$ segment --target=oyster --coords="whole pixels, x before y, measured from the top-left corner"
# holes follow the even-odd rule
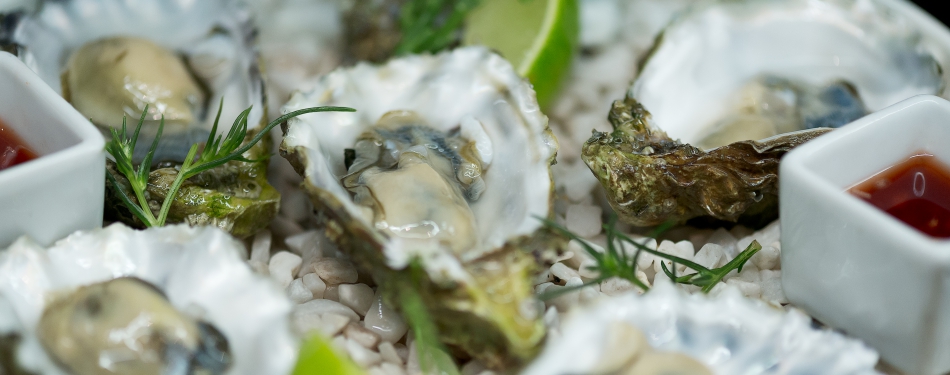
[[[519,366],[533,355],[544,334],[529,280],[537,267],[533,252],[557,246],[553,237],[538,233],[542,226],[541,217],[551,217],[552,185],[550,170],[558,146],[527,82],[523,81],[505,60],[481,47],[468,47],[444,53],[395,59],[382,66],[361,64],[326,75],[313,91],[295,94],[282,111],[289,112],[306,106],[344,104],[356,107],[357,113],[304,115],[288,122],[280,151],[305,179],[304,185],[329,236],[373,276],[388,301],[396,303],[409,288],[420,293],[446,343],[497,368]],[[413,285],[409,263],[417,259],[428,276],[419,285]]]
[[[561,335],[549,341],[542,353],[522,374],[527,375],[614,373],[637,354],[637,346],[652,346],[659,353],[682,353],[709,368],[682,373],[701,374],[703,370],[716,374],[859,375],[879,374],[875,370],[878,360],[877,353],[859,341],[829,330],[820,330],[813,327],[811,318],[798,310],[785,311],[759,301],[746,298],[734,287],[726,286],[710,295],[701,294],[689,295],[668,282],[659,282],[643,296],[632,293],[602,300],[595,304],[569,314],[561,327]],[[651,362],[674,368],[687,365],[686,361],[663,363],[655,356]],[[629,372],[629,374],[652,374],[648,372]],[[638,328],[642,333],[628,327]]]
[[[133,125],[147,107],[148,111],[135,156],[141,160],[155,136],[159,122],[164,118],[165,124],[161,142],[155,155],[148,199],[157,207],[165,198],[167,187],[163,179],[176,173],[174,165],[182,161],[192,145],[207,140],[220,102],[224,121],[235,118],[248,107],[253,107],[248,118],[248,137],[253,137],[266,122],[263,87],[249,14],[237,0],[217,0],[194,2],[69,0],[45,3],[34,12],[11,14],[10,32],[0,44],[17,44],[19,57],[47,83],[60,93],[105,133],[122,125],[123,116],[128,116]],[[234,162],[206,173],[204,177],[190,181],[175,198],[169,217],[171,221],[216,225],[242,237],[252,234],[267,224],[277,211],[280,196],[265,180],[269,142],[261,142],[244,156],[257,163]],[[106,207],[126,223],[136,224],[112,193]],[[218,129],[225,134],[229,127],[224,124]],[[121,174],[112,173],[122,182]]]
[[[827,131],[817,127],[838,126],[916,94],[946,94],[946,76],[940,66],[948,60],[948,46],[936,45],[936,39],[950,36],[945,28],[917,28],[918,11],[896,5],[894,1],[821,0],[737,1],[715,0],[696,6],[674,19],[657,39],[637,79],[624,99],[615,103],[608,117],[615,130],[611,133],[595,132],[585,145],[581,156],[605,188],[608,200],[623,221],[640,227],[700,217],[758,225],[777,217],[778,161],[786,151]]]
[[[134,373],[139,374],[287,374],[293,368],[298,344],[289,327],[290,302],[280,288],[265,277],[253,273],[244,260],[246,249],[228,234],[216,228],[190,228],[182,225],[136,231],[118,223],[106,228],[74,234],[45,249],[24,237],[0,254],[0,359],[8,355],[14,360],[0,366],[12,366],[12,373],[28,373],[45,375]],[[4,351],[3,342],[8,337],[15,338],[13,350]]]

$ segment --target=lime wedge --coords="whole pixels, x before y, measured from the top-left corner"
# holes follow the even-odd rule
[[[365,375],[365,372],[347,358],[337,353],[326,338],[319,334],[315,334],[307,338],[303,343],[300,349],[298,360],[292,375]]]
[[[470,12],[467,18],[463,43],[469,45],[480,44],[494,49],[511,62],[518,73],[529,80],[534,87],[539,103],[544,109],[557,94],[561,83],[568,74],[573,57],[578,45],[579,25],[579,13],[578,0],[482,0],[481,4]]]

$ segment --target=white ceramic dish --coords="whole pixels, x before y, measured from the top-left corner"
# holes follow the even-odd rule
[[[882,110],[801,146],[788,154],[781,164],[780,208],[782,236],[783,287],[789,301],[806,310],[820,321],[862,339],[880,351],[882,358],[909,373],[930,375],[950,372],[950,282],[950,241],[929,237],[881,210],[846,192],[848,188],[920,151],[931,153],[944,163],[950,163],[950,102],[934,96],[917,96]]]
[[[16,132],[40,157],[34,160],[0,171],[0,248],[5,247],[21,235],[28,235],[41,244],[48,244],[77,230],[100,227],[102,222],[105,170],[104,140],[100,132],[13,55],[0,51],[0,119]]]

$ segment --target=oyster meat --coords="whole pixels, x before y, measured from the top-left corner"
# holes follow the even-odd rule
[[[286,112],[314,105],[350,105],[358,110],[352,114],[309,114],[288,121],[280,151],[305,178],[304,187],[310,195],[320,220],[325,223],[328,236],[351,254],[357,264],[371,273],[386,299],[396,306],[408,289],[420,294],[446,343],[496,368],[518,367],[533,355],[545,333],[534,301],[530,278],[537,268],[534,254],[558,245],[557,240],[543,232],[540,218],[551,217],[552,185],[550,170],[558,146],[527,82],[523,81],[505,60],[482,47],[469,47],[435,55],[414,56],[392,60],[381,67],[362,63],[327,75],[313,91],[296,94],[282,110]],[[410,263],[417,260],[427,275],[420,285],[413,285]]]
[[[19,58],[109,136],[111,130],[121,128],[125,115],[133,127],[147,106],[146,120],[137,144],[135,159],[141,161],[157,133],[159,123],[164,119],[165,126],[153,162],[148,200],[157,208],[165,198],[169,185],[164,180],[184,158],[192,145],[207,140],[220,103],[223,122],[235,118],[242,111],[252,106],[248,121],[248,137],[253,137],[266,122],[263,86],[249,13],[238,0],[213,0],[196,2],[67,0],[45,3],[34,12],[15,13],[7,17],[12,24],[0,44],[17,44]],[[267,183],[266,170],[269,142],[260,142],[245,155],[252,163],[233,162],[205,173],[203,178],[190,180],[174,199],[169,218],[171,222],[215,225],[242,237],[252,234],[269,223],[278,210],[279,194]],[[107,209],[114,217],[132,225],[140,225],[124,208],[113,192],[107,198]],[[224,134],[229,128],[226,122],[217,129]],[[125,180],[120,174],[110,171],[120,182]]]
[[[777,217],[778,161],[786,151],[833,128],[916,94],[946,94],[946,75],[941,68],[950,53],[934,41],[950,35],[945,28],[916,27],[917,11],[890,0],[819,0],[738,1],[716,0],[697,5],[675,18],[658,37],[625,99],[615,102],[608,118],[615,129],[610,133],[595,132],[582,149],[582,158],[605,188],[609,202],[622,220],[632,225],[649,226],[671,221],[680,222],[699,217],[758,225]]]
[[[0,253],[0,359],[11,358],[10,362],[0,363],[0,369],[15,374],[57,375],[140,374],[230,374],[288,374],[294,365],[298,342],[290,330],[289,319],[291,303],[282,290],[270,280],[253,272],[245,261],[246,249],[226,232],[210,227],[193,228],[181,225],[137,231],[119,223],[106,228],[76,233],[46,249],[24,237]]]

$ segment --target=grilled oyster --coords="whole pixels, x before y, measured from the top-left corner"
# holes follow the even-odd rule
[[[538,217],[551,217],[552,185],[550,170],[558,146],[527,82],[523,81],[505,60],[482,47],[470,47],[432,56],[426,55],[395,59],[382,66],[361,64],[326,75],[313,91],[295,94],[282,111],[290,111],[313,105],[347,104],[356,107],[357,113],[307,115],[288,121],[280,151],[303,177],[319,217],[326,223],[328,236],[372,274],[388,300],[398,302],[407,289],[418,289],[445,342],[497,368],[520,365],[534,354],[544,334],[529,280],[537,264],[530,251],[549,247],[551,238],[537,233],[542,224]],[[417,258],[428,276],[420,285],[412,285],[409,263]]]
[[[279,287],[265,277],[255,274],[245,262],[246,249],[225,232],[215,228],[191,228],[181,225],[136,231],[119,223],[105,228],[74,234],[46,249],[24,237],[0,253],[0,359],[9,355],[12,362],[0,364],[5,370],[42,375],[135,373],[140,374],[287,374],[293,368],[298,343],[289,328],[290,301]],[[3,341],[14,337],[15,350],[4,352]]]
[[[182,161],[190,147],[207,139],[219,104],[223,102],[222,119],[232,119],[246,108],[254,106],[248,118],[250,138],[266,123],[263,87],[249,14],[238,1],[220,0],[193,2],[98,0],[69,0],[44,3],[36,12],[13,14],[10,39],[0,43],[14,43],[19,46],[19,57],[52,87],[57,90],[106,134],[112,129],[121,127],[124,114],[133,125],[147,106],[148,112],[136,152],[137,159],[141,160],[155,136],[159,122],[164,118],[165,124],[161,142],[155,156],[148,199],[160,206],[167,192],[166,176],[175,174],[174,165]],[[208,172],[183,186],[171,209],[170,221],[216,225],[240,237],[251,234],[267,224],[277,211],[280,196],[266,181],[266,162],[248,163],[235,162]],[[267,160],[269,142],[261,142],[245,156],[252,160]],[[117,198],[108,205],[117,209],[118,217],[131,224],[136,223],[123,209]],[[220,126],[225,133],[229,126]],[[112,173],[121,181],[122,175]]]
[[[581,156],[606,189],[608,200],[623,221],[640,227],[700,217],[757,224],[777,216],[778,159],[788,150],[826,131],[815,127],[837,126],[916,94],[945,94],[947,77],[941,69],[950,51],[936,47],[934,39],[950,37],[944,28],[918,29],[914,20],[925,17],[892,1],[817,0],[738,1],[716,0],[695,7],[675,19],[658,38],[637,79],[624,99],[615,103],[608,117],[615,129],[612,133],[596,132],[585,145]]]

